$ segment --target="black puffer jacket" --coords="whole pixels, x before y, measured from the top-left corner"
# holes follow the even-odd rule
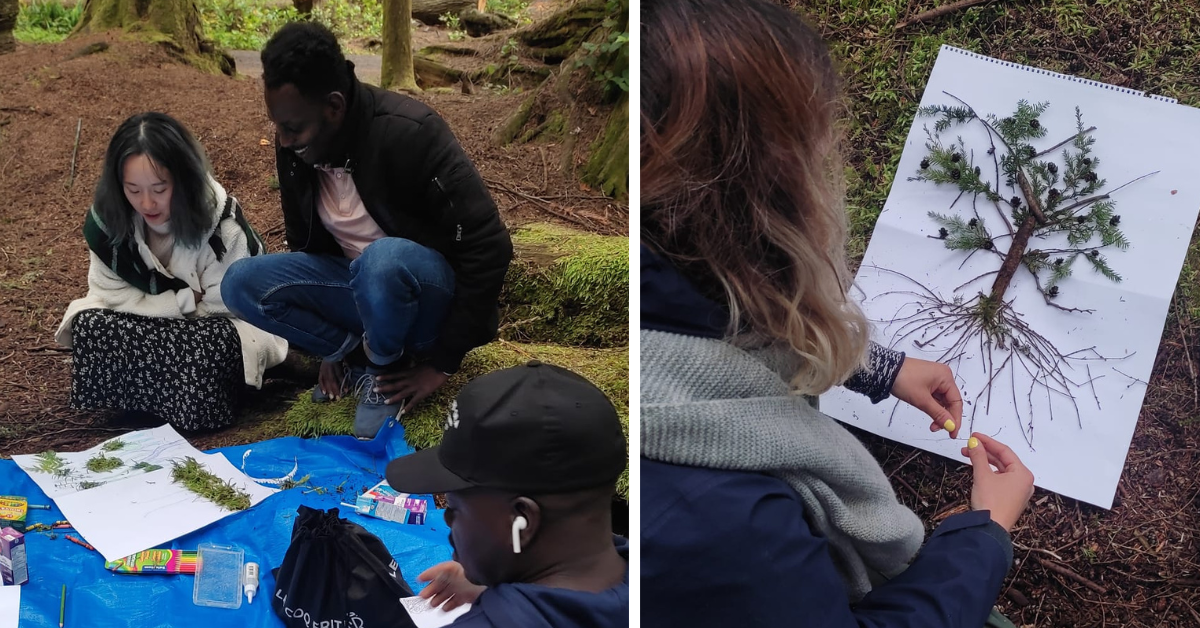
[[[456,274],[455,295],[437,343],[423,359],[448,374],[457,371],[465,353],[494,339],[498,326],[498,297],[512,254],[512,242],[482,178],[443,119],[429,107],[404,95],[365,85],[354,78],[341,134],[342,145],[331,165],[347,167],[369,214],[389,237],[402,237],[438,251],[446,258]],[[316,170],[276,142],[276,157],[288,246],[293,251],[340,256],[344,253],[318,217],[319,184]]]

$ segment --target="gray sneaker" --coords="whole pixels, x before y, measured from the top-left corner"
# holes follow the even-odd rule
[[[364,372],[358,379],[355,389],[359,395],[359,402],[356,409],[354,425],[354,434],[361,440],[372,440],[387,420],[392,417],[397,416],[403,412],[403,405],[393,406],[386,404],[387,396],[374,391],[375,383],[375,375]]]
[[[348,368],[343,365],[343,375],[341,385],[341,390],[352,390],[349,386],[360,379],[366,372],[365,366],[353,366]],[[322,391],[319,383],[313,387],[311,394],[312,401],[316,403],[323,403],[331,401],[331,398]]]

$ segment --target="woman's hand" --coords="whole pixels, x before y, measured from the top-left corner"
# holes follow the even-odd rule
[[[930,431],[935,432],[940,429],[947,429],[952,438],[957,438],[961,423],[963,404],[961,394],[949,367],[943,364],[912,358],[906,356],[891,390],[892,395],[928,414],[932,420]]]
[[[1006,530],[1010,531],[1026,507],[1033,493],[1034,476],[1009,447],[980,433],[974,433],[968,443],[968,447],[962,448],[961,454],[970,458],[973,466],[973,483],[971,497],[971,509],[990,511],[991,519]]]
[[[460,563],[453,561],[448,561],[437,564],[418,575],[418,581],[431,583],[421,591],[420,597],[428,599],[433,607],[442,606],[442,610],[449,611],[466,604],[474,603],[486,587],[471,583],[465,576],[464,568]]]

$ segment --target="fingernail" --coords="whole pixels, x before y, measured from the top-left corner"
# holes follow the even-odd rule
[[[945,431],[952,432],[957,427],[953,420],[946,420],[944,424]]]
[[[969,449],[973,449],[979,446],[979,440],[975,437],[970,437],[967,445]]]

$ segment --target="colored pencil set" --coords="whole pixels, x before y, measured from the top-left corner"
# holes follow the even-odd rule
[[[193,550],[151,549],[114,561],[106,561],[105,568],[115,573],[191,574],[195,574],[197,565],[197,551]]]

